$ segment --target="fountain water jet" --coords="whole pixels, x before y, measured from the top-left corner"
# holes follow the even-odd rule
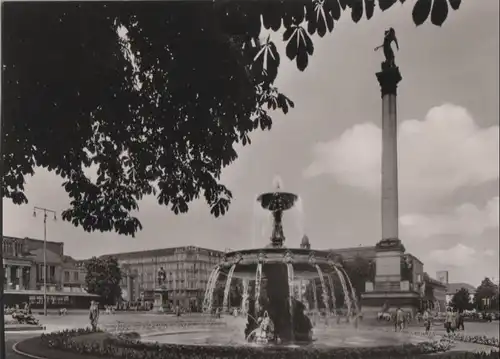
[[[223,313],[228,312],[228,308],[229,296],[231,282],[236,265],[237,264],[233,264],[230,269],[229,272],[225,286],[224,292],[223,305]]]
[[[255,311],[257,314],[260,310],[259,304],[260,298],[261,287],[262,281],[262,263],[258,262],[257,267],[255,278]]]
[[[216,266],[212,271],[209,277],[205,294],[203,305],[203,311],[206,312],[211,313],[212,309],[213,299],[213,295],[217,281],[220,271],[220,266]]]
[[[344,274],[339,270],[337,266],[334,266],[335,271],[336,271],[340,281],[343,290],[345,303],[347,307],[347,317],[349,318],[351,314],[351,300],[350,298],[348,289],[345,281]]]
[[[247,279],[243,279],[243,290],[241,307],[241,311],[243,314],[247,314],[248,312],[249,307],[248,309],[249,302],[248,304],[249,296],[249,280]]]
[[[325,307],[325,311],[329,312],[329,304],[328,293],[327,288],[325,284],[323,273],[320,267],[316,263],[316,268],[319,276],[322,289],[322,297],[323,303]]]
[[[357,314],[359,312],[359,308],[358,303],[356,292],[348,275],[347,274],[347,273],[343,267],[340,268],[340,269],[344,275],[344,279],[345,277],[347,279],[347,283],[349,286],[351,290],[352,301],[354,302],[354,307]]]
[[[332,311],[335,315],[336,307],[336,298],[334,288],[333,280],[331,275],[328,275],[327,277],[330,288],[332,301]]]

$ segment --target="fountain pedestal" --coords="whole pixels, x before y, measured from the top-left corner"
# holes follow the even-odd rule
[[[398,169],[397,118],[397,87],[402,78],[398,67],[392,67],[382,66],[382,70],[376,74],[381,89],[382,101],[382,124],[381,209],[382,240],[376,246],[376,254],[375,263],[376,269],[375,282],[366,285],[366,291],[362,296],[362,302],[363,312],[368,315],[380,312],[383,306],[394,310],[399,307],[415,312],[419,305],[419,294],[411,291],[406,281],[402,281],[401,272],[401,262],[405,249],[399,237],[398,223],[399,219],[398,202]]]

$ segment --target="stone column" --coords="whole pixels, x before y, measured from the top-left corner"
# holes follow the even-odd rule
[[[6,281],[6,289],[11,289],[11,280],[12,282],[11,273],[11,267],[7,265],[5,265]]]
[[[130,274],[128,274],[126,279],[127,283],[127,293],[128,301],[131,302],[132,300],[132,278]]]
[[[22,290],[24,289],[24,277],[23,279],[24,272],[24,268],[23,266],[19,266],[17,269],[18,281],[19,285],[19,289]]]
[[[402,79],[398,66],[392,68],[385,68],[376,74],[379,83],[381,88],[382,102],[382,136],[381,201],[382,240],[399,239],[398,224],[399,217],[398,204],[398,159],[397,128],[397,85]]]
[[[140,297],[140,286],[141,282],[139,279],[139,275],[136,275],[134,278],[134,301],[138,301]]]
[[[36,289],[37,285],[37,266],[32,264],[32,265],[29,270],[30,275],[29,276],[29,285],[28,289]]]
[[[403,79],[397,67],[386,67],[382,64],[382,70],[376,74],[381,89],[382,103],[382,150],[381,173],[381,216],[382,238],[376,246],[376,268],[375,291],[399,291],[401,286],[401,257],[405,250],[399,238],[398,223],[399,218],[398,207],[398,179],[397,112],[397,85]]]

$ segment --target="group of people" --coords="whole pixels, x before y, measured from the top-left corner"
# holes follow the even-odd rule
[[[453,308],[448,308],[445,314],[444,321],[444,327],[447,333],[453,333],[458,330],[465,330],[464,322],[465,320],[465,314],[452,309]],[[417,321],[420,323],[422,320],[427,334],[430,330],[433,322],[433,317],[429,309],[428,309],[423,312],[423,314],[419,313],[417,316]]]
[[[448,309],[445,316],[445,321],[444,326],[446,330],[447,333],[453,333],[457,330],[465,330],[464,325],[464,314],[456,311],[450,308],[448,308]]]
[[[405,313],[402,308],[398,308],[394,316],[394,320],[395,330],[396,332],[401,331],[407,328],[409,323],[411,322],[411,312]]]

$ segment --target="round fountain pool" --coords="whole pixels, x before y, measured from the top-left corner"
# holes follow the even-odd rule
[[[405,344],[417,344],[430,340],[422,337],[415,337],[400,333],[389,332],[378,330],[365,330],[361,329],[357,330],[352,327],[343,325],[337,325],[332,327],[314,328],[314,335],[315,341],[306,345],[307,347],[326,348],[346,348],[399,346]],[[242,330],[236,330],[236,328],[230,326],[226,328],[190,330],[185,332],[176,332],[144,336],[142,340],[148,342],[155,342],[163,344],[192,345],[207,346],[258,346],[257,344],[247,342],[242,334]],[[296,347],[301,344],[286,345],[281,346],[290,347]]]

